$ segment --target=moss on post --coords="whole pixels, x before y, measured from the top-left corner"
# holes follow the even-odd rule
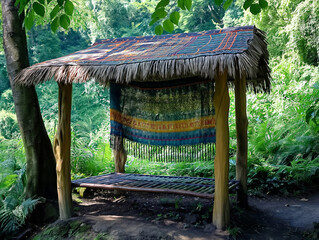
[[[216,74],[215,81],[215,85],[214,104],[215,108],[216,128],[216,153],[214,165],[215,181],[215,194],[214,198],[213,219],[213,224],[219,229],[223,229],[229,224],[230,218],[229,195],[228,191],[229,161],[229,127],[228,123],[229,105],[230,101],[227,83],[227,71]]]
[[[54,141],[54,152],[56,160],[57,185],[58,193],[58,201],[59,205],[60,219],[64,220],[70,218],[73,213],[71,190],[70,158],[71,138],[71,130],[70,128],[71,116],[72,88],[72,84],[67,84],[59,83],[58,115],[58,125],[57,130]]]

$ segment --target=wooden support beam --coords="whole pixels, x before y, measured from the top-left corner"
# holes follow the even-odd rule
[[[115,172],[118,173],[125,173],[125,164],[127,159],[127,155],[124,149],[123,140],[124,139],[121,139],[120,147],[119,149],[113,149],[113,155],[115,163]]]
[[[247,115],[246,108],[247,110],[246,103],[246,80],[245,76],[241,76],[237,71],[235,79],[235,99],[236,121],[237,147],[236,170],[236,179],[240,181],[238,196],[238,202],[240,206],[244,207],[248,207],[247,188],[247,155],[248,149],[247,130],[248,124]]]
[[[60,214],[60,219],[63,220],[67,219],[71,217],[73,213],[71,190],[70,158],[71,138],[71,131],[70,127],[71,117],[72,87],[72,84],[67,84],[59,83],[58,115],[58,125],[53,147],[56,160],[57,185],[58,195],[59,210]]]
[[[230,101],[227,82],[227,71],[216,74],[215,81],[214,105],[215,109],[216,127],[216,153],[214,165],[215,181],[215,193],[213,213],[213,224],[219,229],[223,229],[229,224],[230,218],[229,193],[228,187],[229,169],[229,127],[228,123],[229,105]]]

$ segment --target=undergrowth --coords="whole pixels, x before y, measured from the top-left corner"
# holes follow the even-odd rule
[[[9,182],[7,179],[8,177],[1,179],[0,183],[3,188],[1,188],[0,199],[0,237],[7,237],[17,232],[26,222],[27,218],[32,212],[35,209],[36,205],[45,201],[45,199],[41,198],[25,198],[24,190],[26,181],[26,177],[25,173],[26,169],[25,163],[22,168],[14,171],[14,173],[9,176],[14,176],[12,184],[11,181],[12,181],[11,177]]]

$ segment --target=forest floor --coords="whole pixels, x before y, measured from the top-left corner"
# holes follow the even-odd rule
[[[75,208],[75,216],[67,221],[57,221],[43,229],[38,235],[34,236],[30,239],[87,239],[128,240],[165,240],[178,239],[182,240],[227,239],[287,239],[291,240],[298,239],[317,239],[319,230],[314,231],[314,222],[319,222],[319,191],[292,197],[275,196],[249,197],[249,209],[241,209],[236,206],[234,196],[232,197],[231,226],[225,231],[217,231],[211,223],[212,200],[165,194],[157,194],[129,192],[124,194],[116,194],[106,191],[94,191],[86,190],[82,199],[74,194]]]

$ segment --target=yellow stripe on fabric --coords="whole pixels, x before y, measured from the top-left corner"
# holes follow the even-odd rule
[[[151,132],[165,133],[182,132],[192,131],[200,129],[211,128],[215,128],[215,116],[207,116],[200,118],[194,118],[186,120],[168,121],[153,121],[141,119],[139,118],[135,118],[131,116],[127,116],[122,114],[118,111],[110,108],[110,119],[117,122],[134,129]]]

